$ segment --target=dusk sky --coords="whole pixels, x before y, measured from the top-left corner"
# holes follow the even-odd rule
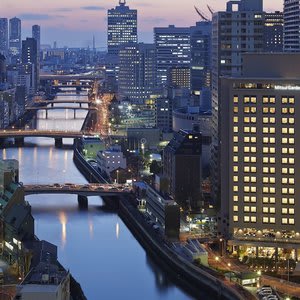
[[[57,41],[59,46],[72,46],[85,47],[92,44],[92,36],[95,35],[97,47],[106,47],[106,19],[107,9],[114,7],[118,4],[118,0],[24,0],[1,0],[1,17],[5,17],[10,18],[16,16],[22,19],[23,33],[23,38],[30,35],[32,24],[40,24],[42,28],[42,44],[53,44],[53,41]],[[158,26],[165,26],[172,24],[179,26],[188,26],[192,25],[199,19],[193,7],[195,5],[207,15],[210,15],[205,5],[208,4],[216,11],[225,9],[226,0],[134,0],[127,0],[127,4],[132,8],[138,9],[138,19],[139,41],[144,42],[152,42],[153,31],[153,27]],[[264,7],[265,11],[282,10],[283,0],[264,0]]]

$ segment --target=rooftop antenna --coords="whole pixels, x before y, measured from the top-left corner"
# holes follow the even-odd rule
[[[194,7],[199,16],[205,21],[209,21],[209,20],[195,5]]]
[[[126,0],[119,0],[119,5],[123,6],[126,5]]]

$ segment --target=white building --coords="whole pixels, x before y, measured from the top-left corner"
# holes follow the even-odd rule
[[[109,176],[111,172],[120,168],[125,169],[126,169],[127,165],[125,156],[124,156],[120,146],[116,145],[107,150],[103,151],[99,151],[97,155],[97,161],[99,170],[103,173],[105,173]]]

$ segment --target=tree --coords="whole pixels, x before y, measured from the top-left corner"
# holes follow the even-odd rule
[[[153,160],[150,165],[150,172],[154,174],[157,174],[161,173],[161,169],[162,169],[160,164],[155,160]]]

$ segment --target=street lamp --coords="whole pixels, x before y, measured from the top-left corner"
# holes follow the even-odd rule
[[[229,279],[231,283],[231,263],[228,263],[227,265],[229,269]]]
[[[119,170],[116,171],[117,175],[116,183],[118,184],[119,180]]]

